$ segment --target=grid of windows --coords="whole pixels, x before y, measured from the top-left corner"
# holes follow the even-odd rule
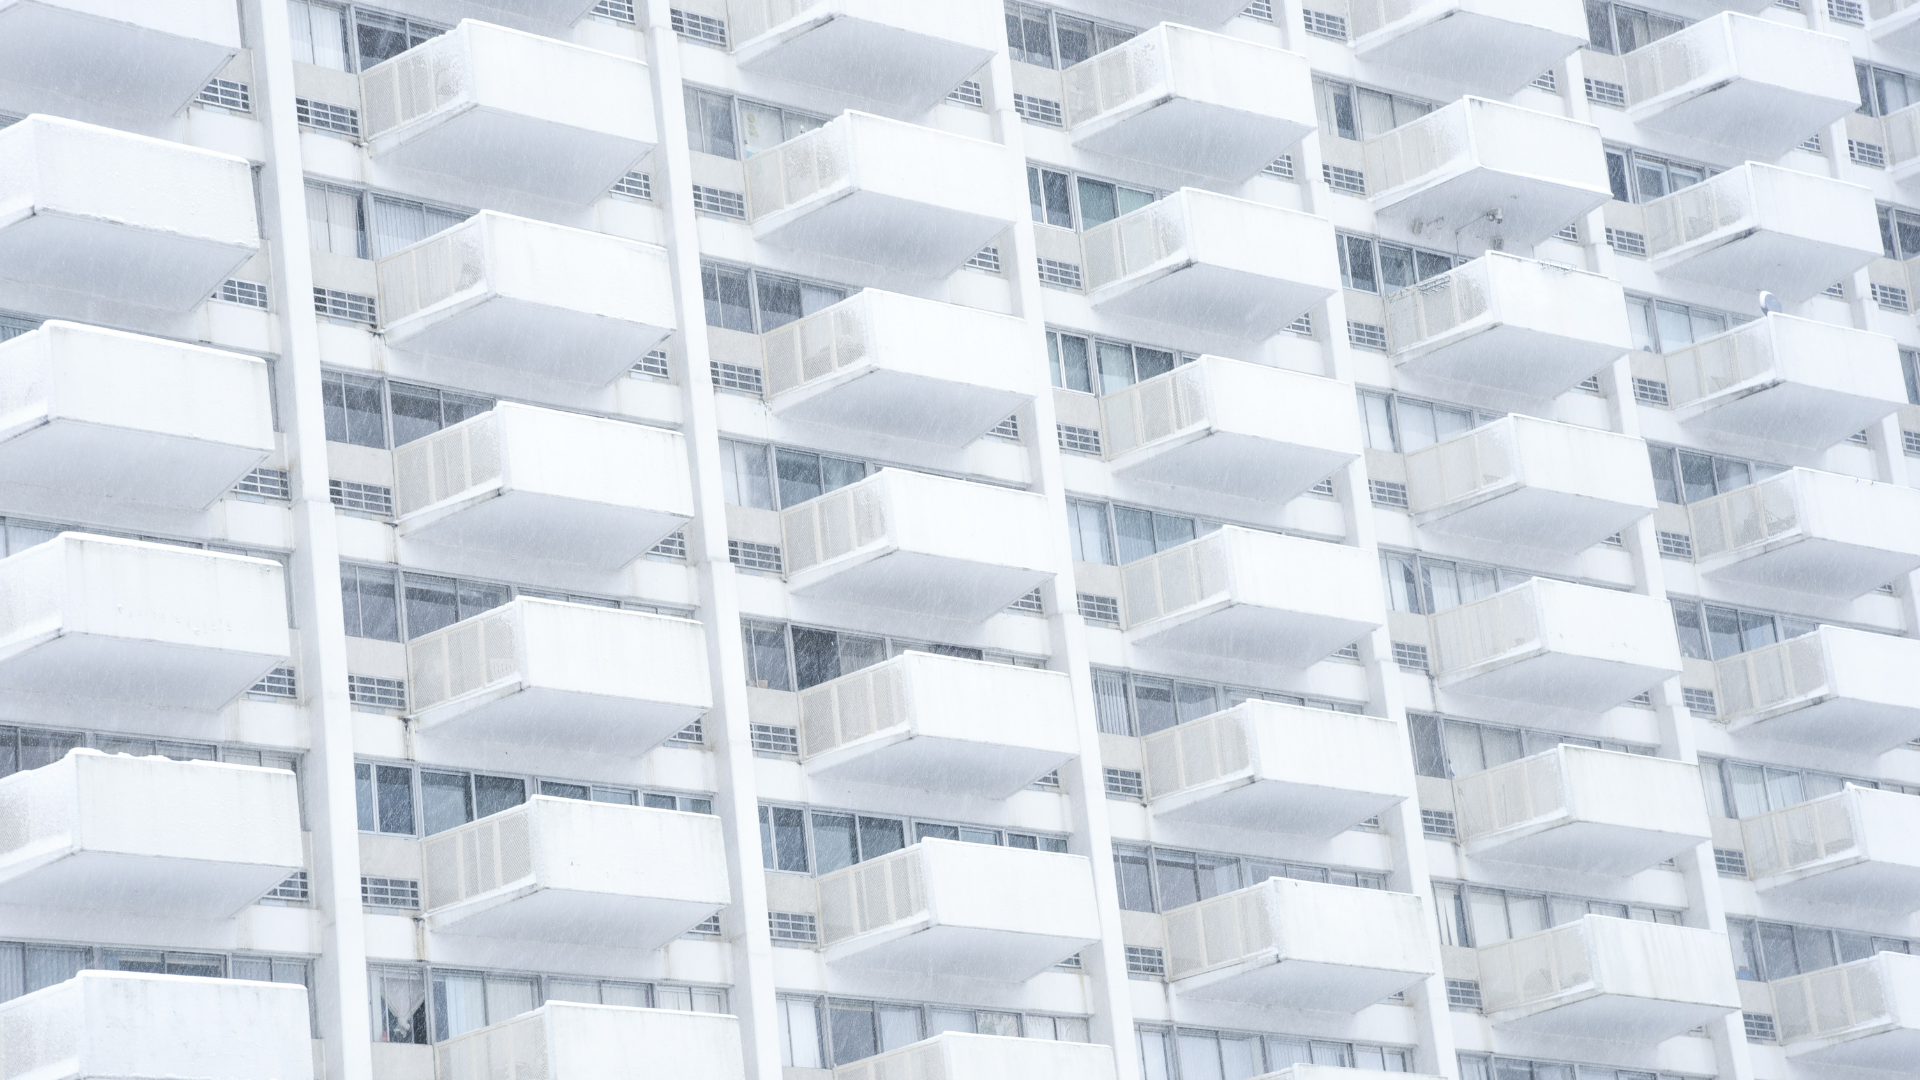
[[[1313,81],[1320,131],[1348,140],[1363,140],[1375,137],[1430,113],[1436,107],[1428,101],[1315,76]]]
[[[1538,576],[1530,572],[1383,550],[1380,557],[1389,610],[1418,614],[1434,614],[1485,597]]]
[[[1912,954],[1916,944],[1909,939],[1852,931],[1730,917],[1727,926],[1737,979],[1752,981],[1774,981],[1868,958],[1882,952]]]
[[[1298,1064],[1364,1069],[1376,1072],[1411,1072],[1412,1051],[1404,1048],[1300,1037],[1180,1028],[1171,1029],[1143,1026],[1136,1028],[1143,1080],[1240,1080],[1279,1071]]]
[[[1579,1080],[1698,1080],[1673,1074],[1607,1066],[1531,1060],[1463,1053],[1458,1056],[1461,1080],[1575,1080],[1576,1074]]]
[[[790,1068],[823,1069],[850,1064],[947,1031],[1072,1042],[1089,1042],[1087,1018],[982,1009],[976,1007],[781,995],[776,1004],[782,1066]]]
[[[852,292],[845,287],[761,272],[753,269],[702,263],[702,286],[707,325],[747,333],[766,333],[846,299]]]
[[[1091,337],[1066,331],[1049,330],[1046,336],[1052,385],[1058,388],[1105,395],[1171,371],[1177,366],[1195,360],[1195,356],[1157,347]]]
[[[1719,660],[1811,633],[1819,626],[1816,620],[1796,616],[1741,609],[1680,598],[1669,598],[1682,655],[1689,658]]]
[[[1368,449],[1402,453],[1411,453],[1500,418],[1497,414],[1375,391],[1362,391],[1358,396],[1363,438]]]
[[[1045,666],[1039,658],[983,650],[978,648],[759,621],[742,620],[742,634],[749,685],[765,689],[803,690],[911,651],[1037,668]]]
[[[722,988],[662,984],[515,972],[453,970],[422,965],[369,964],[373,1042],[411,1044],[437,1043],[530,1011],[548,1000],[709,1013],[728,1012],[727,991]]]
[[[1363,292],[1389,294],[1447,272],[1468,260],[1448,253],[1426,250],[1341,232],[1336,237],[1343,287]]]
[[[1614,199],[1624,202],[1645,203],[1702,182],[1716,173],[1711,167],[1648,154],[1638,150],[1608,147],[1605,154],[1611,192]]]
[[[1029,164],[1027,174],[1031,216],[1034,222],[1067,229],[1091,229],[1150,204],[1161,196],[1156,191],[1088,177],[1052,168]]]
[[[1220,528],[1222,523],[1192,517],[1081,499],[1069,498],[1067,504],[1071,548],[1075,560],[1110,565],[1125,565],[1208,534]]]
[[[823,875],[900,850],[923,839],[940,839],[1032,850],[1066,852],[1068,840],[1061,836],[1005,830],[995,827],[901,817],[762,804],[758,809],[763,867],[768,870]]]
[[[686,87],[684,91],[690,146],[693,151],[734,160],[745,159],[820,127],[826,122],[825,118],[777,106],[740,99],[722,92]]]
[[[559,780],[521,775],[498,775],[407,764],[362,761],[355,764],[356,809],[359,831],[408,836],[429,836],[524,804],[530,795],[536,795],[707,814],[713,813],[711,796],[649,791],[570,780]]]
[[[1714,816],[1739,819],[1779,810],[1842,791],[1846,785],[1892,791],[1909,795],[1920,794],[1920,787],[1888,781],[1843,776],[1785,765],[1769,765],[1701,757],[1700,768],[1708,809]]]
[[[1284,878],[1379,890],[1386,889],[1386,877],[1383,873],[1228,854],[1185,851],[1117,843],[1112,848],[1121,909],[1134,911],[1162,913],[1275,878]]]
[[[1010,54],[1014,61],[1047,68],[1066,68],[1133,38],[1139,31],[1123,26],[1097,22],[1032,4],[1007,3],[1005,16]]]
[[[1435,881],[1434,892],[1441,944],[1466,948],[1480,948],[1566,924],[1590,914],[1681,926],[1684,912],[1674,909],[1563,895]]]
[[[447,31],[448,27],[356,5],[338,5],[315,0],[288,0],[288,12],[295,60],[339,71],[357,72],[380,63]]]
[[[1574,736],[1542,730],[1516,728],[1474,721],[1447,719],[1435,715],[1409,712],[1408,723],[1416,774],[1448,779],[1473,774],[1565,744],[1647,755],[1655,753],[1652,747],[1616,741]]]
[[[1785,466],[1746,459],[1649,443],[1650,462],[1657,498],[1662,502],[1679,504],[1697,502],[1749,486],[1785,472]]]
[[[1589,47],[1598,52],[1623,55],[1684,29],[1686,24],[1679,18],[1608,0],[1587,0],[1586,6],[1589,34]]]
[[[1104,734],[1145,736],[1233,707],[1251,699],[1357,714],[1364,711],[1360,704],[1274,691],[1187,680],[1096,667],[1091,670],[1098,727]]]

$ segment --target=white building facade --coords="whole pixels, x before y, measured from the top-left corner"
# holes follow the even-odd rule
[[[1904,0],[953,0],[0,0],[0,1055],[9,1074],[252,1080],[990,1080],[1357,1080],[1386,1071],[1462,1080],[1781,1080],[1916,1072],[1920,1015],[1920,5]]]

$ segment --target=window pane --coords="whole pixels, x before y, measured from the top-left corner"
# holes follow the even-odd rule
[[[833,1003],[830,1008],[830,1021],[834,1060],[835,1064],[846,1064],[873,1056],[878,1048],[871,1006]]]
[[[1172,371],[1176,364],[1176,354],[1168,351],[1136,346],[1135,351],[1136,378],[1143,381]]]
[[[1769,809],[1765,782],[1761,767],[1728,762],[1727,769],[1732,789],[1736,817],[1745,818],[1764,813]]]
[[[754,274],[760,318],[759,327],[761,333],[766,333],[799,319],[804,314],[800,282],[765,274]]]
[[[431,835],[473,821],[473,806],[467,775],[463,773],[446,773],[428,772],[423,770],[420,779],[426,834]]]
[[[1118,213],[1123,216],[1149,205],[1157,199],[1153,192],[1121,186],[1118,190]]]
[[[1501,893],[1480,889],[1468,889],[1468,904],[1475,947],[1483,947],[1507,940],[1511,936],[1507,919],[1505,897]]]
[[[505,586],[467,581],[461,581],[456,589],[458,619],[466,619],[504,605],[509,600],[509,590]]]
[[[1705,609],[1708,637],[1712,659],[1724,659],[1737,655],[1743,651],[1740,634],[1739,613],[1732,609],[1708,605]]]
[[[1356,89],[1359,105],[1360,130],[1363,138],[1373,138],[1390,130],[1395,126],[1391,96],[1384,93],[1364,88]]]
[[[355,763],[355,781],[357,828],[361,831],[374,831],[376,827],[376,819],[373,770],[372,765]]]
[[[1672,352],[1694,341],[1693,324],[1687,308],[1664,302],[1656,302],[1654,309],[1662,351]]]
[[[1692,601],[1671,601],[1677,635],[1683,656],[1698,659],[1709,659],[1710,655],[1703,630],[1699,606]]]
[[[1181,1080],[1223,1080],[1217,1037],[1210,1034],[1183,1033],[1178,1034],[1176,1043]]]
[[[1068,174],[1042,169],[1040,173],[1044,204],[1045,224],[1069,229],[1073,228]]]
[[[738,128],[740,145],[744,156],[749,157],[778,145],[786,139],[780,109],[743,100],[738,102]]]
[[[1390,400],[1386,395],[1373,393],[1361,393],[1360,398],[1366,448],[1392,452],[1397,450],[1391,419]]]
[[[1134,681],[1135,712],[1140,736],[1149,735],[1173,726],[1178,722],[1171,680],[1136,677]]]
[[[1450,271],[1454,266],[1454,258],[1445,254],[1422,251],[1414,251],[1417,280],[1424,281]]]
[[[535,983],[530,979],[493,976],[488,976],[485,981],[485,997],[489,1024],[495,1024],[530,1011],[535,1007]]]
[[[1133,349],[1127,345],[1108,342],[1098,342],[1096,348],[1101,379],[1101,394],[1111,394],[1133,384],[1135,379]]]
[[[406,22],[399,18],[357,11],[354,20],[361,71],[408,50],[409,45]]]
[[[476,775],[474,779],[476,817],[486,817],[525,803],[525,782],[518,778],[513,778]]]
[[[1804,927],[1794,927],[1795,947],[1801,972],[1810,972],[1834,966],[1837,962],[1834,951],[1831,931],[1823,929]]]
[[[1627,302],[1627,309],[1633,346],[1637,351],[1658,351],[1658,342],[1652,305],[1647,299],[1629,298]]]
[[[877,1009],[879,1019],[880,1047],[882,1051],[898,1049],[919,1041],[921,1037],[920,1008],[911,1006],[882,1006]]]
[[[1267,1066],[1270,1070],[1277,1071],[1293,1064],[1309,1064],[1313,1061],[1307,1040],[1279,1037],[1269,1037],[1265,1040],[1267,1053]]]
[[[1373,242],[1367,238],[1352,236],[1342,236],[1343,274],[1343,285],[1356,291],[1378,292],[1375,270]]]
[[[435,972],[433,979],[435,1041],[442,1041],[486,1025],[485,980],[481,975]]]
[[[1050,335],[1050,341],[1057,337],[1060,366],[1065,389],[1093,393],[1086,339],[1070,335]]]
[[[828,631],[794,628],[792,632],[794,655],[798,689],[803,690],[841,676],[839,649],[835,634]]]
[[[1487,768],[1492,768],[1517,760],[1522,756],[1520,733],[1516,730],[1482,725],[1480,729],[1481,740]]]
[[[1180,722],[1186,722],[1212,714],[1218,709],[1216,691],[1213,686],[1204,684],[1176,683],[1176,710]]]
[[[1153,515],[1146,511],[1120,507],[1113,507],[1113,517],[1118,549],[1119,561],[1123,565],[1154,554],[1157,549],[1154,537]]]
[[[1414,254],[1411,249],[1395,244],[1381,243],[1378,247],[1381,277],[1384,292],[1390,294],[1415,283],[1417,277],[1414,262]]]
[[[1400,399],[1396,403],[1397,424],[1403,452],[1410,453],[1431,445],[1438,440],[1432,405]]]
[[[1117,844],[1114,849],[1114,856],[1120,907],[1125,910],[1151,912],[1155,910],[1152,894],[1148,856],[1144,850],[1127,848]]]
[[[1625,154],[1608,150],[1605,155],[1612,198],[1618,201],[1628,202],[1632,201],[1628,181],[1628,168]]]
[[[857,860],[854,833],[854,819],[848,815],[821,814],[817,812],[812,815],[812,823],[816,873],[825,874],[851,865]]]
[[[378,830],[383,833],[411,835],[416,831],[411,770],[403,766],[383,766],[375,768],[378,811]]]
[[[1544,898],[1536,896],[1509,896],[1508,901],[1508,913],[1511,933],[1516,937],[1539,932],[1549,926]]]
[[[1797,805],[1806,801],[1802,775],[1797,771],[1776,768],[1769,766],[1764,768],[1764,773],[1770,808],[1775,810]]]
[[[1674,504],[1681,502],[1679,476],[1675,466],[1674,450],[1667,447],[1648,445],[1650,462],[1657,500]]]
[[[373,1042],[423,1044],[427,1042],[425,987],[424,973],[416,970],[377,968],[370,969],[374,1018]]]
[[[791,507],[823,494],[819,455],[799,451],[775,449],[775,461],[781,507]]]
[[[748,276],[745,271],[731,268],[706,266],[702,268],[703,293],[707,325],[748,333],[754,332]]]
[[[1690,503],[1712,497],[1716,492],[1713,473],[1713,459],[1705,455],[1680,450],[1678,454],[1679,459],[1682,490],[1686,502]]]
[[[888,818],[874,818],[862,816],[858,819],[859,831],[859,857],[863,862],[900,849],[906,846],[904,825],[900,820]]]
[[[1114,561],[1112,546],[1109,539],[1105,504],[1069,501],[1070,521],[1075,541],[1075,557],[1083,561],[1112,565]]]
[[[1154,859],[1155,877],[1163,912],[1197,902],[1201,897],[1195,855],[1187,852],[1157,851]]]
[[[1423,613],[1422,596],[1413,560],[1407,557],[1382,553],[1383,584],[1390,610],[1412,613]]]

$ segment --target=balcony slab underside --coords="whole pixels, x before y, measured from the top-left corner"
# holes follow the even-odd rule
[[[71,849],[62,837],[62,848],[50,851],[20,850],[0,858],[0,904],[63,910],[115,909],[156,915],[227,919],[282,882],[299,867],[142,855],[136,853]]]
[[[1786,1047],[1786,1056],[1791,1062],[1852,1068],[1890,1074],[1909,1074],[1920,1057],[1920,1027],[1911,1026],[1896,1019],[1882,1019],[1838,1035],[1797,1042]],[[1920,45],[1920,33],[1916,33],[1916,45]]]
[[[1024,406],[1032,396],[1012,391],[889,369],[877,364],[861,364],[770,398],[770,410],[787,419],[833,427],[868,431],[951,446],[968,444]]]
[[[886,265],[892,268],[925,277],[944,276],[959,267],[1008,228],[1006,220],[875,191],[847,190],[789,207],[754,223],[754,239],[795,250]]]
[[[1835,281],[1845,279],[1869,260],[1856,248],[1750,225],[1747,229],[1712,241],[1686,245],[1654,260],[1653,267],[1658,274],[1734,290],[1754,291],[1773,286],[1784,299],[1795,300],[1818,294]]]
[[[517,682],[437,706],[411,717],[412,726],[421,738],[453,738],[465,741],[509,743],[528,747],[629,754],[643,753],[687,726],[708,710],[703,706],[576,691],[546,686],[528,686]]]
[[[255,253],[254,248],[101,218],[24,207],[12,212],[0,211],[0,276],[46,288],[105,296],[146,307],[183,311],[200,303],[227,276]]]
[[[1744,436],[1767,441],[1819,448],[1831,446],[1879,421],[1897,406],[1896,402],[1775,378],[1721,394],[1673,411],[1676,419],[1688,428]]]
[[[1356,53],[1368,63],[1378,63],[1455,81],[1467,75],[1459,69],[1470,65],[1472,78],[1500,96],[1510,95],[1586,43],[1554,29],[1487,16],[1471,11],[1451,11],[1439,18],[1426,20],[1389,36],[1386,32],[1365,35],[1355,42]],[[1461,63],[1462,57],[1473,57],[1471,65]]]
[[[615,569],[633,561],[668,535],[683,527],[690,519],[680,514],[530,491],[503,491],[495,489],[464,498],[401,522],[397,531],[402,537],[439,545],[477,548]]]
[[[1920,566],[1920,558],[1907,553],[1863,546],[1833,539],[1800,535],[1748,546],[1701,562],[1700,572],[1719,581],[1761,586],[1839,598],[1854,598],[1902,577]]]
[[[1417,515],[1416,524],[1432,532],[1502,542],[1546,550],[1577,551],[1592,545],[1648,515],[1648,508],[1573,493],[1517,483],[1481,492]]]
[[[1214,329],[1247,339],[1266,338],[1333,293],[1329,288],[1197,261],[1181,255],[1154,268],[1120,279],[1093,292],[1089,299],[1095,309],[1120,316]]]
[[[1402,802],[1403,796],[1274,779],[1242,776],[1152,800],[1148,807],[1158,819],[1329,838]]]
[[[1254,175],[1314,128],[1291,118],[1256,113],[1166,93],[1149,101],[1075,125],[1070,139],[1075,146],[1087,151],[1153,163],[1229,180],[1239,180]]]
[[[920,973],[938,971],[942,976],[1021,982],[1063,961],[1091,943],[1090,939],[1038,934],[979,927],[932,925],[925,917],[893,924],[826,947],[824,953],[827,964],[848,969],[871,969]],[[1044,897],[1035,897],[1034,902],[1046,902]]]
[[[975,45],[831,12],[743,44],[734,54],[739,67],[767,76],[810,85],[820,85],[872,100],[932,104],[982,67],[992,54]]]
[[[1704,837],[1594,821],[1571,820],[1565,815],[1523,823],[1514,827],[1470,838],[1462,846],[1469,857],[1495,862],[1513,863],[1620,876],[1630,876],[1697,846]]]
[[[267,456],[256,447],[61,418],[47,420],[43,417],[32,426],[0,437],[0,487],[36,488],[198,510],[210,506]]]
[[[941,791],[1005,799],[1066,762],[1067,757],[1056,751],[919,734],[900,724],[852,743],[807,758],[806,769],[811,776],[837,781],[867,783],[929,791]]]
[[[1563,336],[1546,330],[1507,324],[1473,326],[1394,353],[1396,366],[1413,374],[1452,381],[1499,387],[1539,397],[1555,397],[1621,356],[1620,346]]]
[[[171,115],[195,95],[237,51],[236,47],[76,11],[66,6],[22,2],[0,10],[0,106],[16,112],[52,111],[39,109],[39,91],[159,115]]]
[[[1373,200],[1377,216],[1413,225],[1440,222],[1475,233],[1529,238],[1549,236],[1607,200],[1605,194],[1539,177],[1503,171],[1476,164],[1452,168],[1394,191],[1383,192]],[[1498,224],[1488,221],[1488,214],[1498,209],[1502,218]]]
[[[370,151],[382,164],[452,176],[474,182],[576,203],[591,202],[651,151],[650,143],[609,133],[574,127],[481,104],[473,103],[428,116],[371,140]]]
[[[1713,142],[1753,147],[1757,150],[1794,146],[1848,110],[1838,101],[1731,73],[1727,79],[1665,105],[1655,102],[1629,109],[1629,117],[1640,126]],[[1758,154],[1763,159],[1778,155],[1776,151]]]
[[[1130,630],[1127,637],[1135,645],[1236,658],[1296,667],[1318,662],[1376,627],[1369,621],[1247,604],[1221,598],[1205,605],[1152,620]]]
[[[1725,1006],[1605,993],[1589,984],[1545,1000],[1488,1015],[1497,1029],[1530,1034],[1583,1038],[1630,1039],[1652,1042],[1677,1036],[1733,1011]]]
[[[1114,458],[1110,463],[1114,472],[1132,480],[1213,491],[1264,501],[1285,501],[1310,488],[1355,459],[1350,452],[1288,443],[1279,439],[1213,429],[1203,424]]]
[[[1875,860],[1854,848],[1817,862],[1759,878],[1756,883],[1757,891],[1764,896],[1788,900],[1865,908],[1905,913],[1920,908],[1920,866]]]
[[[446,935],[548,941],[647,950],[660,948],[719,910],[722,905],[701,901],[546,888],[524,883],[428,913],[428,929]]]
[[[672,332],[671,328],[487,292],[413,313],[385,327],[385,336],[391,348],[398,352],[528,370],[560,379],[602,386],[623,375],[646,353]]]
[[[1492,697],[1595,711],[1613,707],[1676,673],[1669,670],[1589,656],[1536,649],[1506,658],[1498,658],[1466,669],[1444,673],[1438,680],[1439,689],[1470,695]]]
[[[220,709],[276,665],[285,661],[286,653],[257,652],[53,630],[0,652],[0,690],[68,697],[147,703],[204,711]]]
[[[1320,961],[1277,957],[1269,954],[1175,981],[1175,992],[1187,997],[1255,1003],[1265,1006],[1322,1011],[1354,1013],[1403,990],[1424,977],[1426,973],[1363,967]]]
[[[1920,691],[1915,691],[1912,703],[1874,701],[1828,693],[1798,699],[1764,711],[1731,719],[1727,725],[1729,734],[1747,734],[1793,742],[1832,746],[1839,745],[1857,746],[1877,752],[1892,749],[1920,737]]]
[[[791,575],[788,588],[793,594],[861,605],[982,619],[1000,611],[1051,577],[1046,571],[977,562],[922,552],[886,550],[852,554]]]

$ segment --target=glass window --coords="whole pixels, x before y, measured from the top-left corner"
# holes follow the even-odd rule
[[[702,264],[702,283],[706,322],[709,326],[749,333],[755,332],[753,318],[749,273],[742,269]]]
[[[1364,237],[1341,234],[1337,237],[1343,287],[1364,292],[1379,292],[1373,241]]]
[[[1126,910],[1148,912],[1156,911],[1153,895],[1149,852],[1145,850],[1118,844],[1113,847],[1120,908]]]
[[[338,71],[350,71],[345,11],[332,5],[306,0],[289,0],[288,11],[293,49],[293,58],[297,61]]]
[[[428,1043],[426,1016],[426,984],[424,971],[416,968],[369,966],[373,1020],[373,1042],[424,1044]]]
[[[777,1002],[777,1012],[783,1067],[822,1069],[826,1063],[822,1055],[819,1016],[819,1003],[818,999],[782,997]]]
[[[322,372],[323,416],[327,441],[386,449],[387,443],[381,380],[335,372]]]
[[[372,224],[372,258],[383,258],[466,220],[472,215],[467,212],[377,194],[370,197]]]
[[[369,252],[361,191],[309,181],[305,189],[311,249],[315,251],[354,258],[369,258]]]
[[[852,1063],[872,1056],[880,1050],[872,1005],[835,1001],[830,1004],[830,1019],[833,1059],[836,1064]]]
[[[1088,393],[1093,393],[1088,354],[1088,343],[1085,338],[1049,331],[1047,335],[1050,369],[1054,386]]]
[[[785,629],[781,626],[743,620],[742,632],[747,664],[747,673],[749,685],[767,689],[792,690],[788,660]]]
[[[1113,548],[1109,538],[1106,504],[1069,499],[1067,504],[1074,559],[1111,566],[1115,563]]]
[[[693,151],[735,160],[740,156],[734,123],[734,108],[732,99],[726,95],[685,87],[684,95],[690,147]]]
[[[1035,222],[1067,229],[1074,228],[1069,179],[1066,173],[1029,166],[1027,170],[1032,217]]]
[[[342,597],[346,632],[349,636],[396,642],[400,640],[394,570],[342,566]]]
[[[815,812],[811,816],[816,874],[826,874],[853,864],[859,861],[854,820],[853,816]]]
[[[723,487],[723,496],[727,504],[762,509],[774,509],[772,476],[769,464],[769,448],[762,444],[724,439],[720,441]]]
[[[424,833],[430,836],[474,820],[474,803],[468,775],[464,773],[447,773],[422,770],[420,774],[421,797],[424,820]]]

